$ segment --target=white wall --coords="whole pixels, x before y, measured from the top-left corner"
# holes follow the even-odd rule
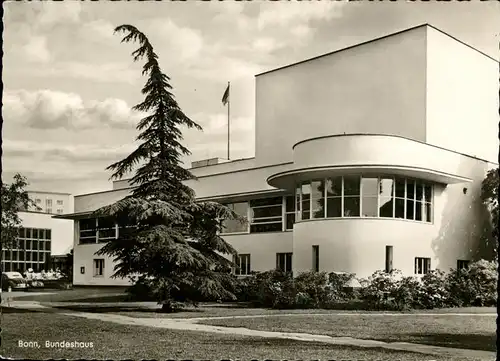
[[[251,254],[250,265],[252,271],[267,271],[276,267],[276,253],[293,252],[293,232],[287,232],[259,233],[240,235],[231,235],[223,236],[223,238],[233,246],[239,254]]]
[[[258,162],[275,163],[291,161],[293,144],[303,139],[331,134],[354,133],[379,133],[400,135],[424,141],[425,137],[426,27],[422,27],[409,31],[388,37],[313,60],[261,75],[256,77],[256,157]]]
[[[114,272],[114,264],[113,259],[107,256],[99,256],[94,254],[102,247],[102,244],[91,244],[81,245],[75,244],[73,280],[73,285],[110,286],[126,286],[130,284],[129,279],[113,279],[111,277]],[[94,277],[94,259],[104,259],[104,275],[100,276]],[[81,275],[81,267],[85,267],[85,273]]]
[[[498,160],[498,115],[499,103],[498,90],[499,68],[498,62],[461,43],[429,27],[427,37],[428,54],[427,69],[427,142],[494,162]]]
[[[74,211],[76,213],[94,211],[106,205],[113,204],[113,203],[122,199],[130,194],[130,189],[119,189],[121,190],[99,192],[75,196],[75,200]]]

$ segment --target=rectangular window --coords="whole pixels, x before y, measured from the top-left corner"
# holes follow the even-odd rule
[[[292,253],[277,253],[276,256],[276,269],[286,272],[292,272]]]
[[[360,217],[360,200],[361,176],[345,176],[343,179],[344,208],[343,213],[343,217]]]
[[[45,241],[45,250],[47,251],[51,251],[51,241]]]
[[[311,181],[311,201],[312,205],[311,210],[311,218],[325,218],[325,181],[323,180]]]
[[[28,228],[24,230],[26,230],[26,238],[32,239],[33,237],[33,230],[32,228]]]
[[[412,180],[407,180],[406,183],[406,216],[405,218],[409,220],[414,220],[415,218],[415,194],[416,182]]]
[[[52,212],[52,208],[48,208],[46,209],[46,213],[47,213],[51,214]]]
[[[63,205],[63,200],[57,200],[56,203],[58,205]]]
[[[222,229],[221,233],[226,233],[224,234],[233,233],[248,233],[248,224],[245,223],[238,220],[224,220],[222,225]],[[246,202],[237,203],[225,204],[225,206],[232,210],[236,214],[245,218],[249,217],[248,216],[248,203]]]
[[[250,229],[250,233],[273,232],[281,232],[283,229],[283,197],[276,197],[253,200],[250,201],[250,210],[251,216]]]
[[[415,274],[422,275],[422,274],[426,274],[430,272],[431,263],[431,259],[429,258],[416,257],[415,260]]]
[[[63,213],[63,209],[57,209],[57,214],[62,214]]]
[[[51,229],[46,229],[45,232],[45,239],[47,240],[51,240]]]
[[[96,277],[102,277],[104,274],[104,259],[94,259],[94,272],[93,276]]]
[[[34,250],[38,250],[38,242],[40,241],[36,240],[33,240],[32,243],[32,249]]]
[[[457,270],[467,269],[469,267],[470,261],[468,260],[457,260]]]
[[[25,261],[25,251],[19,251],[18,257],[19,255],[19,261]]]
[[[250,254],[241,254],[237,256],[236,256],[233,261],[236,265],[235,272],[236,275],[250,275],[251,270],[250,263]]]
[[[363,177],[362,179],[361,186],[362,198],[361,202],[362,206],[362,217],[378,217],[378,193],[379,191],[378,178],[367,178]]]
[[[43,240],[45,239],[45,229],[39,229],[38,232],[38,239]]]
[[[85,267],[80,267],[80,272],[81,274],[85,274]]]
[[[26,254],[26,261],[31,261],[32,259],[32,253],[31,251],[27,251]]]
[[[325,186],[326,188],[326,208],[327,212],[326,217],[329,218],[337,218],[342,216],[342,177],[334,177],[332,178],[327,178]]]
[[[48,207],[52,207],[52,199],[46,199],[46,206]]]
[[[301,187],[297,187],[296,190],[295,198],[296,202],[295,209],[296,207],[296,220],[300,220],[301,218]]]
[[[312,248],[312,270],[315,272],[319,272],[319,246],[317,245],[313,245]]]
[[[83,219],[79,220],[79,243],[84,244],[97,243],[97,226],[95,218],[90,218],[88,219]]]
[[[295,222],[295,198],[292,194],[291,196],[285,196],[285,230],[293,230],[293,226]]]
[[[18,259],[18,251],[12,251],[12,259],[13,261],[17,261]]]
[[[34,262],[38,262],[38,252],[32,252],[32,261]]]
[[[32,234],[32,238],[35,239],[39,239],[39,230],[37,229],[33,229],[32,232],[33,232]]]
[[[310,183],[306,183],[301,186],[301,219],[304,220],[310,219],[311,214],[310,210],[311,194],[311,185]]]
[[[19,238],[26,238],[26,232],[25,228],[20,228],[19,231]]]
[[[97,221],[97,231],[98,240],[99,242],[104,241],[117,238],[116,237],[116,227],[113,219],[107,218],[98,218]]]

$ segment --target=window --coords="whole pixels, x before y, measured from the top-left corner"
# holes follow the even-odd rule
[[[57,214],[62,214],[63,213],[63,209],[57,209]]]
[[[470,261],[468,260],[457,260],[457,270],[467,269],[469,267]]]
[[[234,260],[235,265],[236,263],[235,274],[238,275],[250,275],[250,254],[241,254],[237,256],[236,256]]]
[[[104,275],[104,259],[94,259],[94,277],[100,277]]]
[[[362,217],[378,217],[378,192],[379,188],[378,183],[378,178],[364,178],[364,176],[361,180],[361,189],[362,197],[361,201],[362,207]]]
[[[63,200],[57,200],[56,203],[58,205],[63,205]]]
[[[81,274],[85,274],[85,267],[80,267],[80,272]]]
[[[316,180],[300,184],[296,189],[296,211],[297,219],[356,217],[368,217],[397,218],[423,222],[432,222],[432,186],[422,181],[396,177],[386,177],[337,176],[328,178],[324,180]]]
[[[291,196],[286,196],[285,199],[285,230],[293,230],[293,226],[295,222],[295,198],[292,194]]]
[[[325,181],[323,180],[311,181],[311,218],[325,218]]]
[[[245,223],[238,220],[224,220],[222,225],[223,229],[220,233],[248,233],[248,224]],[[248,202],[241,202],[239,203],[234,203],[224,205],[237,214],[243,217],[248,218]]]
[[[292,253],[277,253],[276,256],[276,269],[286,272],[292,272]]]
[[[52,211],[52,208],[47,208],[46,211],[46,213],[50,213],[51,215]]]
[[[45,241],[45,250],[47,251],[51,251],[51,241]]]
[[[90,218],[88,219],[83,219],[79,220],[79,240],[80,244],[83,244],[96,243],[97,239],[97,235],[96,231],[97,227],[96,220],[95,218]]]
[[[421,258],[417,257],[416,259],[415,257],[415,274],[421,275],[422,274],[426,274],[430,272],[431,263],[431,259],[429,258]]]
[[[337,177],[333,178],[326,178],[326,201],[327,215],[325,215],[329,218],[340,217],[342,216],[342,177]]]
[[[344,176],[343,179],[344,201],[344,217],[360,217],[360,187],[361,177],[357,176]]]
[[[97,221],[97,225],[98,225],[97,229],[97,233],[98,241],[104,241],[117,238],[116,237],[116,226],[114,222],[114,220],[107,218],[98,218]]]
[[[45,232],[45,239],[47,240],[51,240],[51,231],[50,229],[46,229]]]
[[[46,206],[48,207],[52,207],[52,199],[46,199]]]
[[[319,272],[319,247],[318,245],[314,245],[313,247],[312,245],[312,263],[313,265],[312,270],[315,272]]]
[[[276,197],[253,200],[250,201],[251,213],[250,233],[271,232],[283,231],[283,198],[281,195],[280,197]]]

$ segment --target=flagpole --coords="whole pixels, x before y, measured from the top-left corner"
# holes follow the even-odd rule
[[[230,82],[228,82],[228,99],[227,106],[228,104],[227,111],[228,112],[227,115],[228,118],[227,123],[228,130],[227,139],[227,159],[230,160],[230,103],[231,99],[230,88]]]

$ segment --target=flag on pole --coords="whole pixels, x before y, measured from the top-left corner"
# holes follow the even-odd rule
[[[223,95],[222,100],[223,105],[226,105],[228,103],[229,99],[230,86],[229,83]]]

